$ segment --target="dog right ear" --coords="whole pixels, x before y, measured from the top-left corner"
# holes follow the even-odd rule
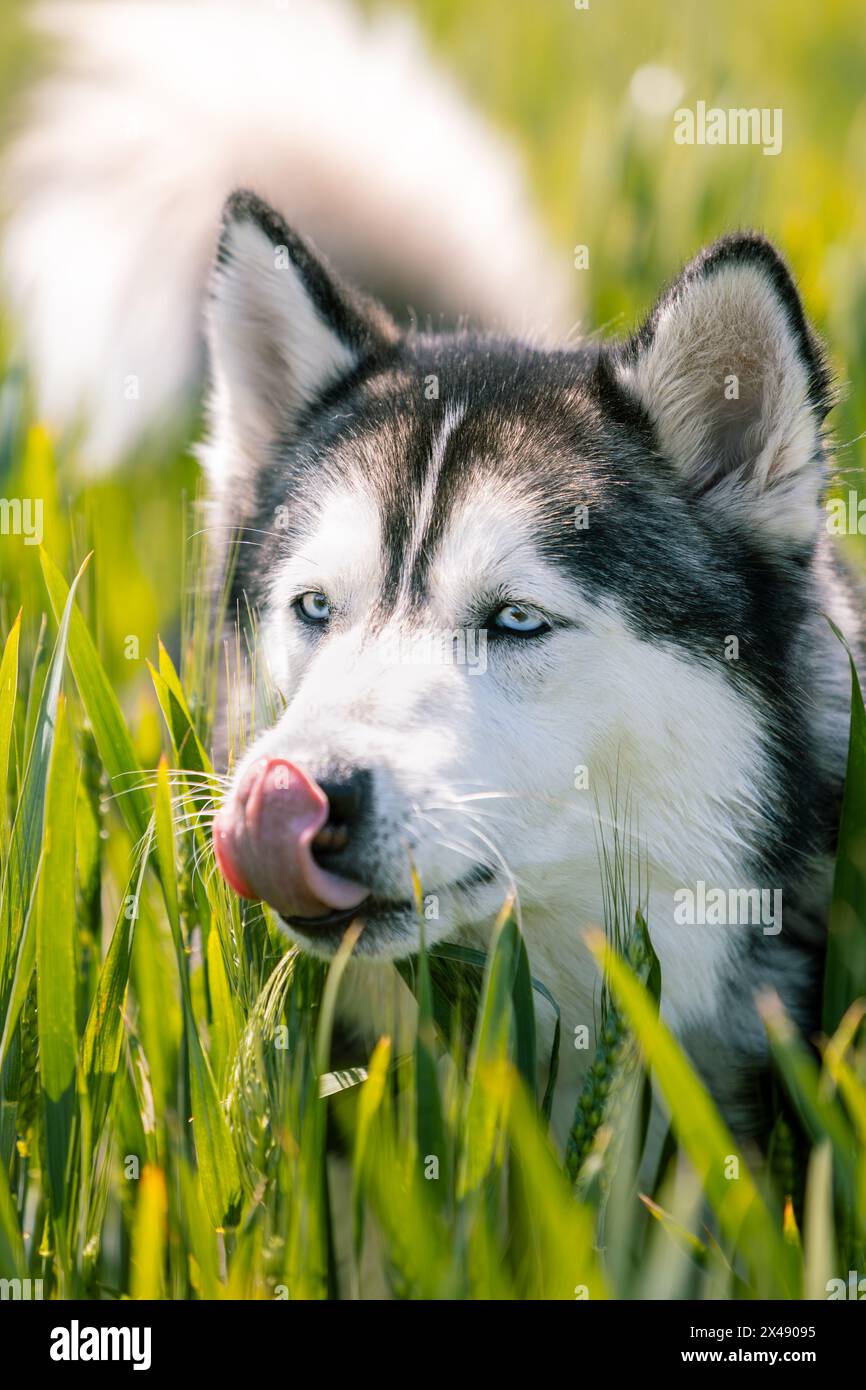
[[[206,313],[211,380],[210,414],[213,445],[205,451],[206,467],[218,475],[230,466],[229,457],[260,461],[262,450],[280,436],[290,436],[302,414],[325,391],[396,340],[397,329],[382,308],[340,284],[307,243],[255,194],[238,190],[226,202]]]
[[[822,518],[819,505],[824,482],[823,420],[834,398],[822,348],[806,320],[795,284],[779,253],[764,237],[751,233],[733,233],[710,246],[690,263],[662,296],[642,328],[617,351],[616,370],[622,388],[637,399],[653,426],[659,452],[674,464],[697,504],[723,509],[782,551],[796,552],[813,544]]]

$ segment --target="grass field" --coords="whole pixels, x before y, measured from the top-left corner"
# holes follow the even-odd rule
[[[778,1080],[778,1117],[767,1163],[740,1151],[657,1012],[658,974],[642,919],[624,917],[611,863],[611,913],[597,935],[601,1036],[565,1164],[546,1141],[544,1088],[536,1095],[532,965],[506,909],[488,960],[440,950],[406,965],[403,983],[417,995],[421,1024],[415,1051],[399,1056],[383,1037],[362,1071],[337,1071],[330,1050],[343,956],[326,969],[291,952],[268,911],[238,901],[210,871],[206,816],[216,787],[208,734],[216,650],[195,586],[203,558],[190,511],[199,480],[179,422],[167,421],[160,447],[123,460],[105,479],[83,482],[76,445],[34,416],[32,388],[5,331],[0,406],[0,495],[43,499],[43,548],[0,536],[0,1278],[42,1279],[45,1297],[302,1298],[362,1295],[384,1285],[401,1297],[520,1298],[828,1297],[828,1280],[866,1269],[866,1009],[864,837],[866,833],[866,721],[857,687],[819,1061],[768,1002],[766,1016]],[[575,309],[587,328],[625,328],[691,251],[731,226],[758,225],[786,250],[845,391],[833,418],[845,488],[860,485],[866,420],[866,186],[864,182],[866,35],[858,2],[646,6],[631,0],[578,13],[568,1],[419,0],[413,5],[443,58],[520,145],[553,238],[570,264],[575,243],[590,246],[590,270],[575,272]],[[647,66],[663,66],[683,100],[784,109],[784,152],[676,147],[668,113],[654,113]],[[22,6],[12,5],[0,23],[0,97],[11,122],[24,68],[43,61],[23,35]],[[638,1173],[650,1069],[672,1124],[656,1177]],[[329,1133],[352,1159],[351,1231],[334,1232],[326,1161]],[[861,536],[846,541],[853,564],[865,559]],[[797,1113],[809,1143],[798,1147],[789,1114]]]

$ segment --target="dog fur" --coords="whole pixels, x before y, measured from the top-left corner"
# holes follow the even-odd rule
[[[1,156],[0,179],[4,216],[1,268],[4,298],[22,335],[41,414],[56,430],[79,427],[87,469],[106,470],[143,441],[164,449],[171,424],[182,437],[202,379],[201,307],[221,206],[235,185],[249,180],[400,314],[453,322],[462,316],[507,331],[568,330],[573,312],[568,257],[555,255],[532,206],[518,152],[471,104],[433,56],[411,17],[388,12],[367,18],[348,0],[43,0],[29,16],[52,61],[21,107],[18,134]],[[130,377],[137,378],[137,395],[123,389]]]
[[[257,614],[259,651],[286,706],[251,746],[234,774],[262,755],[288,758],[318,780],[363,770],[370,794],[340,870],[372,889],[343,1010],[360,1033],[374,1032],[394,1007],[389,962],[418,949],[410,864],[436,909],[426,924],[427,942],[446,938],[483,946],[504,896],[515,892],[533,970],[561,1003],[565,1035],[594,1021],[597,979],[582,933],[604,915],[598,832],[616,826],[645,864],[651,936],[662,966],[662,1008],[738,1130],[758,1128],[765,1041],[754,1003],[758,990],[773,987],[804,1030],[816,1024],[822,945],[847,744],[848,660],[825,618],[856,633],[852,590],[829,547],[822,506],[828,459],[823,423],[833,399],[826,361],[783,260],[762,236],[736,232],[689,263],[632,337],[549,351],[524,340],[463,332],[400,332],[382,308],[342,284],[305,241],[254,195],[238,192],[227,204],[208,306],[213,388],[205,459],[217,523],[255,541],[238,549],[231,608]],[[758,925],[678,924],[677,892],[701,881],[727,891],[757,887],[782,893],[782,930],[769,935]],[[458,662],[401,659],[421,633],[486,633],[486,671],[474,674]],[[558,1129],[567,1123],[584,1054],[565,1046]],[[297,612],[301,594],[326,595],[328,620],[312,628]],[[544,626],[530,635],[498,627],[511,604]],[[324,929],[299,934],[306,949],[329,955],[342,934]],[[540,1007],[541,1036],[550,1038],[551,1020]]]

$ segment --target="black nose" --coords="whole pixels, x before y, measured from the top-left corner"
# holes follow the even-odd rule
[[[323,777],[317,778],[318,785],[327,797],[329,806],[328,820],[313,842],[314,856],[321,866],[351,876],[353,864],[358,857],[360,833],[369,813],[372,797],[372,773],[366,768],[336,769]]]

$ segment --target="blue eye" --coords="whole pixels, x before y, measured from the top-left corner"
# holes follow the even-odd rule
[[[550,631],[550,625],[546,618],[536,610],[518,603],[503,606],[490,617],[486,625],[492,631],[504,634],[510,634],[521,637],[540,636]]]
[[[309,624],[322,626],[329,621],[331,614],[330,606],[325,594],[320,591],[306,591],[295,600],[293,605],[303,621]]]

